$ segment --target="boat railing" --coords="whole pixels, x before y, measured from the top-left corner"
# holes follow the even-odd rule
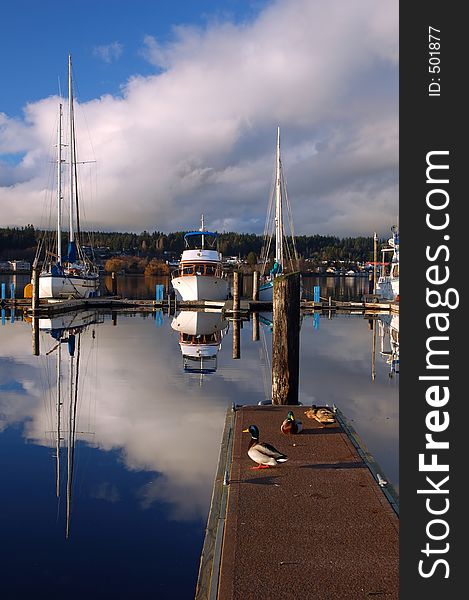
[[[178,270],[174,271],[173,278],[179,277],[199,275],[197,276],[209,276],[222,278],[227,275],[223,271],[220,265],[215,264],[201,263],[186,263],[182,265],[181,264]]]

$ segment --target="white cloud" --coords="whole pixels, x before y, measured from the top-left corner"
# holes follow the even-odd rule
[[[207,226],[262,233],[274,164],[276,125],[281,124],[283,157],[296,229],[298,234],[331,233],[339,235],[368,234],[374,230],[387,232],[398,212],[398,2],[378,3],[373,0],[340,1],[290,0],[272,3],[250,24],[215,23],[202,30],[192,27],[175,27],[173,40],[165,45],[146,35],[143,53],[155,68],[154,76],[135,76],[123,84],[121,97],[103,96],[78,107],[86,116],[86,126],[77,124],[79,132],[89,131],[98,168],[98,194],[93,205],[87,208],[88,227],[103,229],[174,231],[194,227],[204,211]],[[24,158],[0,180],[0,202],[11,207],[7,214],[11,224],[38,223],[44,188],[44,156],[50,152],[56,101],[50,98],[29,106],[23,123],[4,116],[0,122],[1,152],[24,152]],[[93,158],[84,147],[83,160]]]
[[[105,62],[110,63],[118,59],[121,55],[123,51],[123,45],[116,41],[110,44],[98,46],[93,48],[93,55],[99,58]]]

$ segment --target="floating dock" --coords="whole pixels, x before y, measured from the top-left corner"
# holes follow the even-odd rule
[[[323,427],[303,414],[307,406],[240,406],[227,414],[197,583],[196,600],[290,600],[296,598],[314,598],[320,600],[351,600],[374,597],[395,600],[399,599],[399,536],[398,497],[375,461],[341,413],[337,411],[337,423]],[[289,457],[287,462],[275,468],[251,470],[254,464],[247,454],[250,435],[241,431],[254,423],[260,429],[260,441],[268,441]],[[304,423],[304,431],[294,436],[284,436],[279,426],[291,408]]]
[[[130,299],[117,296],[102,296],[84,299],[40,300],[38,307],[33,312],[31,299],[23,298],[5,299],[0,302],[1,308],[13,308],[23,310],[33,316],[51,315],[88,309],[150,311],[163,309],[173,311],[181,309],[190,310],[205,309],[222,310],[228,316],[246,317],[253,312],[263,311],[272,312],[272,302],[264,302],[244,299],[239,302],[239,311],[233,311],[233,300],[219,301],[175,301],[174,297],[160,300],[140,299]],[[399,312],[399,303],[387,302],[368,302],[338,301],[316,302],[301,300],[300,309],[304,312],[357,313],[364,312],[368,313]]]

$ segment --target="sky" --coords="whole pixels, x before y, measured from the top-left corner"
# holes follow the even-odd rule
[[[109,231],[176,231],[198,228],[202,212],[208,229],[263,234],[274,174],[277,125],[281,130],[282,160],[296,235],[388,235],[398,216],[398,1],[352,0],[171,0],[79,0],[73,14],[56,0],[1,2],[0,74],[0,226],[24,226],[49,227],[54,191],[58,106],[60,96],[67,96],[67,55],[72,54],[76,101],[76,123],[81,194],[82,221],[87,229]]]

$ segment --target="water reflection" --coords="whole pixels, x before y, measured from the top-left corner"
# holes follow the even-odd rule
[[[217,370],[217,359],[218,353],[221,348],[221,342],[228,327],[228,321],[222,317],[222,312],[207,309],[198,311],[182,310],[174,317],[171,323],[172,329],[178,332],[180,349],[183,357],[183,368],[185,372],[203,375],[213,373]]]
[[[386,314],[379,317],[378,326],[380,345],[379,351],[382,358],[389,367],[389,377],[392,378],[395,374],[399,374],[399,314]]]
[[[66,450],[66,476],[65,535],[68,540],[70,535],[73,484],[74,478],[75,454],[77,435],[93,435],[91,431],[87,432],[77,430],[78,412],[78,404],[83,385],[83,378],[91,375],[84,370],[81,360],[82,344],[82,337],[88,328],[99,322],[103,322],[96,311],[83,311],[79,312],[63,314],[52,318],[41,318],[34,325],[41,331],[48,333],[55,343],[52,348],[46,350],[46,356],[55,354],[56,363],[55,378],[55,428],[49,432],[55,437],[56,496],[60,502],[62,489],[62,472],[65,468],[62,462],[62,440]],[[91,338],[95,340],[95,329],[91,330]],[[54,385],[48,382],[48,389],[52,392]],[[66,346],[66,352],[62,352],[62,346]],[[49,406],[51,414],[53,414],[52,406]]]
[[[160,313],[124,314],[104,315],[83,314],[39,323],[40,356],[34,356],[31,349],[31,324],[17,320],[0,327],[0,467],[3,477],[1,508],[5,554],[2,560],[12,591],[19,581],[55,589],[72,597],[85,597],[89,583],[100,584],[107,598],[127,590],[127,598],[152,594],[162,598],[193,598],[204,532],[226,409],[233,403],[256,404],[270,396],[271,332],[262,322],[244,321],[239,329],[243,349],[238,360],[232,360],[232,329],[219,313],[185,313],[172,316]],[[393,484],[398,484],[398,415],[397,378],[388,378],[389,365],[378,357],[374,382],[370,379],[371,333],[364,316],[333,316],[305,315],[302,322],[300,348],[300,400],[305,404],[335,403],[352,423]],[[205,378],[203,387],[181,367],[183,329],[186,335],[217,335],[216,370]],[[65,541],[68,450],[70,454],[70,536]],[[29,547],[31,553],[20,562],[13,558]],[[55,563],[61,568],[60,583],[50,565]],[[74,564],[88,577],[78,577]],[[377,332],[377,357],[382,344]],[[59,379],[62,404],[57,403]],[[59,487],[60,503],[55,498]]]

